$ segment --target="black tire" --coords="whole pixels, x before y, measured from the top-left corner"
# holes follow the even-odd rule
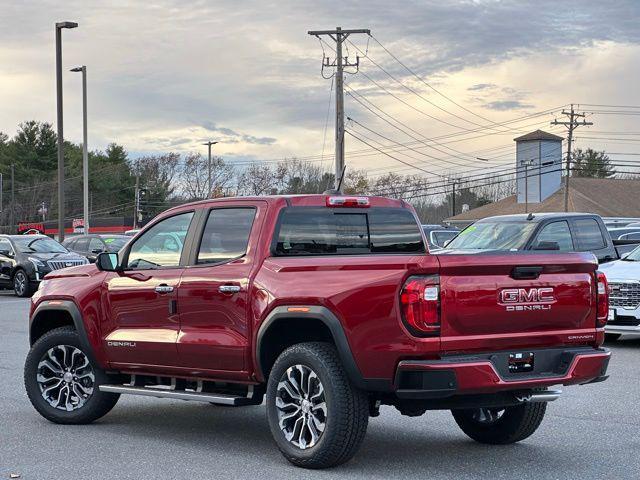
[[[619,340],[621,338],[622,334],[605,333],[605,341],[610,342],[615,342]]]
[[[44,417],[52,422],[62,424],[85,424],[93,422],[108,413],[117,404],[120,394],[101,392],[98,387],[102,384],[110,383],[106,374],[95,365],[90,362],[78,335],[73,327],[66,326],[49,331],[39,338],[31,348],[26,359],[24,371],[24,382],[29,399],[36,410]],[[49,350],[58,346],[65,346],[74,347],[85,355],[95,379],[93,383],[93,390],[82,406],[70,411],[62,410],[54,407],[45,399],[37,379],[38,374],[43,372],[39,365]],[[65,401],[69,402],[68,393]]]
[[[21,268],[17,269],[13,276],[13,289],[16,296],[24,298],[29,297],[33,294],[33,292],[28,276],[24,270]]]
[[[270,373],[266,395],[266,405],[268,422],[276,444],[286,459],[294,465],[305,468],[318,469],[336,466],[350,460],[358,450],[365,436],[369,415],[369,404],[367,395],[351,384],[342,366],[337,352],[333,345],[326,343],[314,342],[293,345],[284,351],[277,359]],[[324,420],[324,429],[315,444],[302,448],[291,443],[286,437],[279,424],[279,410],[276,404],[279,383],[289,368],[298,365],[304,366],[317,376],[317,380],[323,388],[323,400],[326,405],[325,414],[320,413]],[[308,389],[311,381],[306,384]],[[309,398],[313,397],[309,391]]]
[[[528,403],[522,405],[498,409],[484,409],[496,411],[505,410],[497,420],[486,422],[479,421],[477,414],[480,409],[452,410],[453,417],[464,433],[477,442],[494,445],[515,443],[525,439],[532,435],[540,425],[544,417],[547,403]]]

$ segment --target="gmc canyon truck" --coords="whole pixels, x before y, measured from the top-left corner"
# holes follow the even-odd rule
[[[49,273],[32,299],[29,328],[31,347],[25,366],[25,388],[35,409],[48,420],[62,424],[85,424],[106,415],[123,394],[201,401],[230,406],[266,404],[266,417],[277,446],[292,464],[309,468],[325,468],[346,462],[357,452],[365,434],[370,416],[377,416],[381,405],[391,405],[405,415],[416,416],[435,409],[449,409],[460,428],[476,442],[506,445],[531,436],[543,420],[547,403],[562,394],[552,386],[586,384],[605,380],[610,351],[601,348],[608,311],[607,283],[591,253],[520,252],[430,255],[414,209],[401,200],[333,195],[298,195],[207,200],[175,207],[158,216],[118,253],[100,253],[96,263]]]

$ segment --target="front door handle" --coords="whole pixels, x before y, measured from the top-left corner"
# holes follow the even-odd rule
[[[218,291],[221,293],[227,294],[231,294],[240,292],[241,288],[240,286],[236,285],[223,285],[219,286]]]
[[[164,294],[173,292],[174,288],[174,287],[169,285],[163,284],[162,284],[155,287],[155,291],[160,294]]]

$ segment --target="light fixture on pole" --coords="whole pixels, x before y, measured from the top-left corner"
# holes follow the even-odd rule
[[[55,23],[56,62],[56,82],[57,104],[57,146],[58,168],[58,241],[64,240],[64,226],[65,222],[64,213],[64,149],[63,122],[63,96],[62,73],[62,29],[70,29],[78,27],[78,23],[66,21]]]
[[[72,68],[71,72],[82,72],[82,87],[83,109],[83,159],[82,163],[83,167],[83,229],[85,234],[89,234],[89,186],[88,163],[88,148],[87,139],[88,135],[87,128],[87,85],[86,66],[83,66]]]

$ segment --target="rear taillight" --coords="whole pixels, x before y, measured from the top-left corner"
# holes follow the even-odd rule
[[[417,336],[431,336],[438,335],[440,330],[440,291],[439,278],[436,274],[432,276],[413,276],[408,278],[403,287],[400,297],[403,321],[411,333]]]
[[[596,302],[597,318],[596,323],[597,327],[604,327],[607,322],[609,310],[609,292],[608,283],[604,272],[596,271],[597,285],[597,291]]]

